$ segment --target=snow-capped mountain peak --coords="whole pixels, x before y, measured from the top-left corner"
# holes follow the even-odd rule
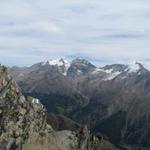
[[[128,73],[135,73],[139,71],[143,66],[139,63],[134,61],[135,62],[130,63],[128,66]]]
[[[135,62],[130,63],[128,66],[128,71],[127,69],[128,73],[139,73],[139,71],[146,71],[147,70],[143,65],[139,63],[134,61]]]
[[[71,63],[71,65],[68,71],[68,76],[69,76],[73,77],[86,75],[91,72],[96,68],[93,64],[88,61],[84,59],[82,59],[76,58],[78,59],[74,59]]]
[[[111,65],[107,65],[104,67],[100,68],[96,68],[92,73],[93,74],[103,74],[103,80],[112,80],[113,79],[122,73],[127,70],[127,66],[126,65],[118,64],[115,64]]]
[[[122,74],[122,77],[123,79],[127,77],[129,74],[136,73],[139,75],[141,75],[142,72],[145,72],[146,69],[142,66],[143,65],[139,63],[134,61],[135,62],[129,63],[131,64],[125,65],[119,64],[107,65],[104,67],[100,68],[96,68],[92,73],[94,76],[94,74],[96,75],[100,75],[101,73],[101,77],[104,79],[102,80],[111,80]]]
[[[47,65],[47,64],[51,66],[55,66],[59,68],[58,69],[62,74],[66,76],[67,74],[67,72],[71,64],[70,62],[66,60],[61,58],[62,59],[52,59],[47,61],[43,63],[43,65]]]
[[[70,64],[68,61],[61,58],[62,59],[53,59],[48,61],[49,65],[55,66],[55,65],[59,66],[68,65]]]

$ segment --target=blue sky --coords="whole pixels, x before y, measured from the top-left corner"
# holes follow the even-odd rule
[[[30,65],[37,62],[60,57],[71,59],[78,57],[85,58],[92,61],[93,63],[101,65],[109,63],[122,63],[134,60],[149,64],[150,60],[150,1],[148,0],[91,0],[56,0],[58,1],[48,0],[0,0],[0,63],[7,65]]]

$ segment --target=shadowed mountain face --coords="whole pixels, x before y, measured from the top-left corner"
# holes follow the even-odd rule
[[[139,147],[150,148],[150,76],[150,72],[139,63],[135,63],[128,65],[115,64],[106,66],[101,68],[97,68],[89,62],[85,60],[76,59],[70,63],[61,59],[62,60],[49,61],[45,63],[36,64],[30,67],[22,68],[10,68],[9,72],[17,81],[25,95],[29,96],[29,95],[40,98],[42,102],[46,107],[48,111],[65,115],[82,124],[87,124],[90,129],[97,134],[101,133],[108,137],[113,143],[133,147]]]
[[[7,73],[7,69],[0,65],[0,150],[109,150],[119,150],[116,147],[107,141],[100,137],[93,136],[87,128],[88,127],[82,127],[78,124],[73,121],[62,116],[50,114],[47,119],[46,110],[39,100],[31,97],[25,98],[20,91],[16,83]],[[66,130],[56,131],[51,127],[51,123],[53,127],[53,125],[58,125],[56,129],[60,129],[60,124],[63,124],[65,126],[61,126]]]

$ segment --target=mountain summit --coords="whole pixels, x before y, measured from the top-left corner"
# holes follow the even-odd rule
[[[57,67],[60,72],[64,75],[66,76],[67,74],[67,72],[71,64],[70,63],[70,62],[61,58],[62,59],[57,59],[49,60],[45,62],[42,63],[42,65],[48,65]]]
[[[68,76],[71,76],[72,77],[86,75],[88,73],[89,73],[95,69],[96,67],[92,64],[86,60],[82,59],[76,59],[72,61],[71,64],[70,68],[68,70]]]

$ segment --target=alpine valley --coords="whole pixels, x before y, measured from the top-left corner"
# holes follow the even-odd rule
[[[97,150],[96,148],[92,148],[84,145],[90,145],[94,144],[93,138],[89,138],[92,136],[100,143],[102,138],[108,146],[103,149],[108,150],[114,150],[118,149],[107,141],[109,141],[121,149],[126,150],[146,150],[150,149],[150,71],[145,68],[142,64],[135,62],[129,65],[119,64],[106,65],[106,66],[100,68],[95,66],[87,60],[80,59],[76,59],[70,62],[63,59],[59,59],[55,60],[50,60],[46,62],[40,62],[29,67],[13,67],[8,69],[10,75],[14,78],[21,89],[25,97],[34,97],[41,100],[40,101],[46,108],[48,112],[47,115],[47,122],[57,131],[53,131],[57,136],[59,140],[64,140],[70,135],[72,137],[70,140],[78,139],[81,136],[73,137],[72,132],[81,130],[82,132],[86,132],[86,137],[88,137],[88,142],[83,140],[83,144],[82,148],[73,148],[76,150]],[[48,130],[45,123],[40,129]],[[28,111],[27,115],[29,115],[28,119],[34,117]],[[38,117],[43,118],[37,115],[33,120],[38,121]],[[62,148],[59,150],[71,150],[73,149]],[[89,128],[93,134],[89,133]],[[26,146],[31,146],[27,142]],[[102,149],[101,146],[98,146],[100,150]],[[26,104],[28,102],[22,102]],[[65,140],[69,142],[71,141]]]

